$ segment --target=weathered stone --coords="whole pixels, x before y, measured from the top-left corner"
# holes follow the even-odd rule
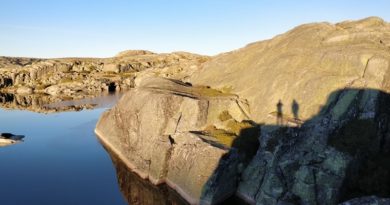
[[[120,69],[120,65],[114,64],[105,64],[102,71],[105,72],[119,73]]]
[[[374,196],[366,196],[368,197],[363,197],[355,199],[350,200],[346,202],[344,202],[338,205],[390,205],[390,198],[381,198]]]
[[[45,93],[49,94],[50,95],[56,96],[57,95],[61,92],[60,88],[61,87],[57,85],[53,85],[45,89]]]
[[[210,124],[217,121],[219,114],[224,110],[230,111],[237,119],[245,117],[245,112],[239,113],[240,108],[237,97],[233,95],[228,95],[206,88],[193,87],[177,81],[153,78],[143,80],[138,88],[132,90],[125,94],[115,107],[100,118],[95,131],[99,137],[131,167],[137,173],[144,178],[147,178],[155,184],[166,182],[180,193],[188,200],[193,203],[200,203],[209,204],[217,202],[235,192],[237,180],[236,167],[239,158],[233,154],[227,155],[228,148],[219,143],[217,139],[204,136],[195,133],[200,133]],[[216,168],[224,161],[232,167],[215,173]],[[214,174],[219,176],[213,181],[209,181]],[[208,190],[201,198],[204,188]]]
[[[23,95],[32,94],[33,92],[32,88],[28,87],[19,87],[18,89],[17,87],[16,93],[19,94]]]
[[[49,86],[81,82],[84,86],[62,86],[58,87],[59,91],[56,95],[63,95],[69,97],[82,98],[84,95],[97,94],[105,90],[110,90],[107,85],[114,83],[117,91],[122,91],[134,87],[134,81],[137,76],[168,76],[172,78],[181,79],[190,74],[193,70],[180,69],[177,73],[173,68],[197,66],[209,58],[207,57],[186,53],[180,54],[176,53],[168,54],[157,54],[146,51],[126,51],[111,58],[73,58],[51,59],[36,59],[24,58],[0,57],[0,91],[4,93],[11,93],[15,94],[18,86],[25,86],[30,87],[35,91],[42,92]],[[79,92],[81,88],[82,92]]]
[[[256,155],[242,174],[238,190],[238,195],[253,203],[260,204],[277,204],[282,203],[332,205],[355,196],[374,194],[388,195],[390,190],[387,184],[390,176],[386,171],[390,168],[387,163],[390,158],[389,152],[383,152],[382,135],[388,135],[388,123],[384,124],[380,119],[384,117],[388,118],[390,114],[388,107],[390,95],[381,91],[369,89],[343,89],[332,93],[329,97],[330,102],[318,115],[304,123],[300,128],[268,125],[263,125],[260,140],[260,147]]]
[[[191,83],[206,85],[222,90],[227,90],[238,95],[242,98],[247,99],[251,108],[251,117],[254,121],[274,124],[276,120],[269,114],[276,111],[276,105],[280,99],[284,105],[284,116],[292,116],[291,104],[294,100],[299,103],[299,118],[303,120],[309,119],[317,114],[325,104],[329,93],[345,87],[363,88],[390,89],[388,84],[383,87],[383,83],[388,76],[390,64],[389,46],[385,46],[379,42],[390,42],[390,24],[376,18],[368,18],[360,21],[351,21],[347,23],[336,24],[324,23],[317,23],[302,25],[272,39],[253,43],[234,52],[220,54],[204,64],[199,72],[195,72],[191,79]],[[335,38],[345,38],[345,40],[328,40]]]

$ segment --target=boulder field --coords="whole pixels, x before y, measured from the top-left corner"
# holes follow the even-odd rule
[[[158,54],[147,51],[139,50],[131,50],[122,52],[115,56],[110,58],[69,58],[43,59],[12,57],[0,57],[0,93],[16,94],[20,95],[43,94],[63,98],[70,98],[79,99],[87,96],[98,95],[102,92],[110,92],[129,89],[134,87],[134,79],[146,76],[160,76],[173,78],[182,80],[188,78],[190,74],[196,70],[201,63],[208,60],[208,57],[184,52],[178,52],[166,54]]]
[[[357,21],[348,21],[335,24],[325,23],[316,23],[299,26],[270,40],[253,43],[241,49],[213,57],[201,65],[185,82],[166,78],[143,78],[138,81],[135,88],[126,93],[114,108],[104,113],[97,124],[96,132],[100,139],[107,145],[130,167],[141,176],[156,184],[167,183],[192,204],[215,204],[234,194],[253,204],[279,205],[298,204],[318,204],[322,205],[345,204],[389,204],[390,190],[390,73],[390,24],[375,16]]]

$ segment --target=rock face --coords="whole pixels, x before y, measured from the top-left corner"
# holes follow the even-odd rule
[[[345,202],[339,205],[386,205],[390,204],[390,200],[389,198],[385,199],[376,197],[375,196],[372,196],[368,197],[364,197],[355,199]]]
[[[107,148],[115,168],[117,176],[118,182],[119,187],[122,193],[128,204],[135,205],[188,205],[188,203],[182,198],[172,189],[165,185],[161,186],[156,186],[152,184],[148,181],[144,180],[127,167],[120,158],[118,158],[116,154],[111,152],[109,148]]]
[[[344,22],[337,24],[324,23],[303,25],[270,40],[252,44],[242,49],[220,55],[203,64],[201,70],[195,72],[187,83],[175,80],[143,77],[133,82],[138,87],[128,92],[113,109],[103,114],[96,127],[96,133],[123,161],[140,175],[156,183],[166,182],[192,203],[209,204],[217,203],[234,193],[253,204],[279,205],[298,204],[331,205],[341,203],[351,204],[388,203],[382,197],[390,197],[390,94],[390,70],[390,25],[379,18],[368,18],[358,21]]]
[[[224,145],[218,141],[222,139],[206,135],[204,131],[213,124],[224,128],[223,122],[218,119],[221,113],[226,112],[231,113],[231,118],[241,121],[246,119],[245,106],[235,95],[227,95],[205,87],[195,87],[172,80],[151,78],[144,80],[139,87],[126,93],[115,107],[100,118],[95,131],[100,138],[115,152],[136,172],[141,176],[148,179],[156,184],[166,182],[192,203],[203,203],[208,204],[217,202],[235,192],[237,172],[236,167],[240,160],[240,154],[235,152],[229,152],[228,145]],[[215,173],[216,177],[208,183],[210,177],[222,162],[227,166]],[[220,125],[213,123],[219,121]]]
[[[318,115],[307,121],[300,128],[267,125],[262,126],[262,132],[260,138],[260,147],[256,155],[242,174],[242,180],[239,184],[238,194],[249,201],[258,204],[335,204],[354,197],[369,195],[389,196],[390,192],[388,184],[390,178],[389,167],[390,153],[390,146],[388,142],[390,109],[389,110],[390,95],[379,90],[365,89],[343,89],[330,94],[328,105]]]
[[[257,122],[263,122],[268,124],[275,123],[275,118],[269,114],[276,111],[276,104],[280,100],[289,108],[294,99],[300,104],[299,118],[303,120],[309,119],[318,113],[326,102],[328,96],[331,92],[344,87],[389,89],[389,84],[385,84],[389,77],[388,70],[390,66],[390,25],[381,19],[373,17],[358,21],[344,22],[336,24],[324,23],[316,23],[299,26],[288,32],[269,40],[253,43],[241,49],[217,56],[203,65],[201,71],[194,74],[191,79],[193,84],[200,84],[234,93],[247,100],[250,104],[251,118]],[[293,115],[291,110],[285,109],[284,116]]]
[[[0,92],[4,93],[21,94],[43,93],[49,95],[72,98],[79,98],[85,95],[96,94],[106,91],[125,90],[134,87],[134,82],[135,78],[146,76],[160,76],[173,78],[182,80],[187,78],[204,62],[208,60],[208,57],[187,53],[156,54],[148,51],[125,51],[112,58],[74,58],[52,59],[40,59],[0,57]]]

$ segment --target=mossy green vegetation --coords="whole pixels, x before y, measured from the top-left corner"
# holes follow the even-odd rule
[[[234,119],[227,110],[220,112],[219,118],[222,122],[226,122],[226,129],[219,129],[212,125],[207,126],[204,130],[206,134],[216,139],[220,143],[228,147],[233,147],[235,148],[248,159],[255,154],[257,150],[259,145],[258,138],[260,135],[260,126],[252,121],[245,120],[240,122]]]
[[[233,133],[223,129],[219,129],[217,128],[213,125],[209,125],[204,130],[206,134],[214,138],[220,143],[226,146],[231,147],[235,138],[238,137]]]
[[[210,97],[227,96],[231,96],[233,95],[229,93],[225,93],[215,89],[213,89],[209,87],[205,86],[194,86],[192,91],[193,93],[194,94],[206,97]]]
[[[41,84],[39,84],[35,86],[35,89],[38,90],[43,90],[51,85]]]
[[[72,78],[70,77],[65,77],[61,79],[60,82],[61,83],[69,83],[73,82]]]
[[[232,117],[228,111],[226,110],[223,111],[223,113],[222,111],[218,117],[221,122],[224,122],[230,119],[232,119]]]
[[[220,90],[224,93],[232,93],[233,89],[233,87],[231,86],[225,86]]]
[[[21,70],[20,69],[19,74],[28,74],[31,73],[27,70]]]
[[[82,82],[83,80],[84,79],[80,76],[79,76],[75,78],[69,77],[65,77],[60,80],[59,83],[62,84],[77,82]]]
[[[118,74],[120,75],[120,76],[125,78],[128,77],[133,77],[135,74],[135,72],[123,72]]]

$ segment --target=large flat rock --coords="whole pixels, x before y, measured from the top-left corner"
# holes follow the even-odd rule
[[[219,118],[221,112],[229,112],[231,117],[238,121],[246,119],[245,107],[236,96],[222,93],[205,87],[194,87],[177,81],[159,78],[144,79],[138,87],[125,94],[114,108],[104,113],[97,124],[95,132],[103,142],[119,155],[128,166],[142,177],[149,180],[155,184],[166,182],[175,189],[192,204],[211,204],[221,200],[235,192],[236,186],[236,166],[238,162],[238,158],[235,153],[230,147],[212,137],[203,135],[202,131],[210,125],[224,127],[223,122]],[[231,167],[217,172],[217,167],[224,161]],[[213,175],[218,175],[215,179],[210,181]]]

